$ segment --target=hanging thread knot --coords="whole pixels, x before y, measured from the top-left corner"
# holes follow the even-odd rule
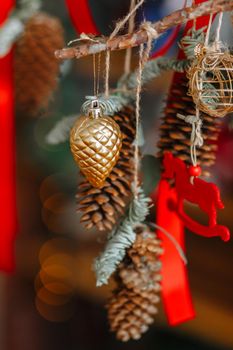
[[[202,147],[204,142],[202,135],[201,129],[202,125],[202,121],[199,116],[199,111],[200,110],[196,109],[196,115],[189,115],[185,116],[181,114],[178,113],[177,116],[179,118],[190,124],[191,124],[192,128],[190,139],[190,149],[191,159],[194,166],[198,165],[197,164],[196,146],[197,147]]]
[[[192,125],[191,139],[191,143],[196,146],[201,147],[203,144],[203,139],[201,131],[202,124],[202,120],[196,115],[189,115],[185,116],[181,114],[179,114],[178,112],[177,117]]]
[[[149,39],[155,39],[159,36],[158,33],[150,21],[145,21],[140,25],[140,29],[144,31],[146,31],[148,38]]]

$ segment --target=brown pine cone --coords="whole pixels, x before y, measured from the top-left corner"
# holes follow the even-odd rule
[[[16,44],[15,53],[14,72],[15,70],[15,100],[17,113],[18,112],[28,116],[36,116],[40,110],[44,109],[47,107],[53,93],[57,86],[60,64],[54,55],[55,50],[63,47],[64,45],[63,29],[59,20],[43,13],[37,13],[31,17],[25,25],[25,30],[19,39]]]
[[[164,151],[169,151],[173,153],[173,155],[181,159],[191,165],[190,150],[190,138],[192,127],[191,125],[182,120],[177,117],[177,113],[185,115],[195,115],[195,105],[191,96],[187,95],[188,90],[187,86],[188,84],[188,80],[186,76],[182,75],[179,81],[173,84],[169,93],[166,106],[164,110],[164,114],[160,128],[160,138],[158,144],[159,151],[157,156],[162,159]],[[212,117],[200,111],[200,116],[203,122],[202,129],[202,135],[204,140],[204,144],[201,148],[197,148],[197,154],[198,162],[203,168],[203,175],[209,176],[208,168],[215,163],[216,153],[217,147],[216,143],[220,131],[221,123],[220,118]]]
[[[77,211],[83,213],[80,220],[88,230],[94,226],[96,226],[99,231],[110,230],[115,223],[117,218],[124,213],[124,209],[127,203],[129,202],[131,194],[131,185],[133,178],[133,162],[134,148],[132,144],[135,137],[135,122],[134,109],[130,107],[126,107],[120,112],[113,116],[113,118],[120,126],[123,137],[122,146],[119,159],[117,163],[101,189],[94,188],[87,180],[83,181],[78,187],[78,192],[76,196],[78,204],[78,208]]]
[[[158,311],[156,305],[159,301],[159,297],[153,292],[145,292],[137,293],[131,290],[125,289],[124,288],[113,296],[111,300],[107,306],[108,310],[108,316],[110,324],[110,330],[116,333],[116,337],[120,340],[125,342],[131,339],[140,339],[142,334],[148,330],[150,324],[154,323],[154,316]]]
[[[137,237],[135,242],[131,248],[127,252],[126,257],[120,265],[116,274],[116,280],[118,284],[118,288],[113,293],[113,295],[107,304],[108,316],[111,331],[115,332],[118,339],[122,341],[127,341],[130,339],[139,339],[143,333],[147,331],[150,324],[154,322],[154,315],[158,312],[157,305],[160,299],[158,295],[161,289],[160,282],[161,278],[160,273],[161,265],[158,258],[162,251],[159,240],[156,237],[154,232],[151,232],[147,226],[141,226],[137,228]]]

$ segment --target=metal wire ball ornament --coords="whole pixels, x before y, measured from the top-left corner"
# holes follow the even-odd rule
[[[215,45],[211,47],[207,47],[198,45],[195,50],[196,57],[187,73],[189,80],[189,93],[192,97],[197,107],[202,111],[212,116],[219,117],[223,117],[233,111],[233,56],[227,51]]]

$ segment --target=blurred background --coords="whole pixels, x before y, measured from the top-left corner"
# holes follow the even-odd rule
[[[48,110],[38,118],[27,118],[23,115],[18,115],[16,120],[17,142],[17,188],[19,228],[16,245],[17,268],[13,275],[0,275],[0,350],[105,350],[196,349],[233,349],[233,246],[232,241],[226,244],[217,238],[205,239],[187,232],[186,237],[189,279],[197,315],[195,319],[177,327],[170,328],[167,324],[162,306],[151,329],[138,341],[133,341],[125,344],[115,340],[114,335],[109,332],[104,304],[113,286],[96,288],[92,264],[94,258],[102,248],[103,238],[94,231],[86,231],[81,227],[76,209],[75,196],[78,180],[78,171],[72,159],[68,142],[55,146],[47,145],[45,139],[46,135],[57,120],[66,115],[78,114],[86,95],[92,94],[92,60],[87,58],[65,64],[61,72],[59,89],[55,94]],[[233,208],[233,131],[228,127],[226,118],[219,141],[219,148],[216,165],[212,170],[212,178],[221,188],[226,209],[219,214],[220,222],[233,230],[232,212]],[[169,72],[147,85],[142,97],[142,116],[144,133],[146,141],[143,152],[147,154],[155,154],[159,123],[166,94],[173,74]],[[109,34],[113,28],[116,20],[127,12],[129,5],[129,0],[91,0],[90,3],[96,22],[102,33]],[[60,18],[65,28],[66,42],[77,37],[62,0],[44,1],[43,10]],[[158,8],[159,17],[183,5],[181,1],[148,1],[144,16]],[[120,52],[112,53],[110,78],[112,87],[123,72],[124,53]],[[226,16],[222,33],[224,40],[230,43],[232,34],[230,19]],[[137,66],[137,53],[133,53],[133,65]],[[193,207],[188,209],[201,221]],[[177,49],[176,45],[168,54],[174,55]]]

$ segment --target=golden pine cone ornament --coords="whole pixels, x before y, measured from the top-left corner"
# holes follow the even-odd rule
[[[64,35],[62,25],[58,19],[43,13],[37,13],[29,19],[25,25],[25,30],[16,43],[14,61],[15,99],[16,109],[18,113],[30,116],[36,116],[41,110],[46,109],[51,99],[53,93],[57,86],[60,67],[60,62],[54,57],[54,50],[64,47]]]
[[[77,211],[83,213],[80,220],[87,229],[94,227],[101,231],[106,230],[111,230],[117,219],[124,213],[124,209],[130,199],[131,193],[131,185],[133,180],[134,166],[133,158],[134,154],[134,148],[133,144],[135,137],[135,119],[134,108],[129,106],[124,108],[113,116],[114,121],[119,124],[122,135],[122,145],[118,161],[109,176],[105,181],[103,187],[100,189],[95,188],[86,180],[80,183],[78,187],[78,191],[76,196],[78,205]]]
[[[160,274],[161,264],[158,257],[163,253],[159,242],[155,235],[147,226],[138,226],[136,229],[137,235],[136,239],[132,247],[128,249],[125,259],[120,265],[116,274],[116,279],[118,286],[107,304],[108,316],[111,331],[115,332],[118,339],[125,342],[131,339],[139,339],[148,329],[150,324],[154,323],[154,315],[158,312],[157,305],[160,300],[159,295],[161,288],[160,282],[161,278]]]
[[[187,95],[188,89],[188,80],[186,76],[182,75],[179,81],[177,81],[172,85],[168,96],[163,118],[160,127],[160,136],[158,144],[159,151],[157,156],[162,159],[164,151],[169,151],[173,153],[173,155],[183,160],[188,164],[191,164],[190,149],[190,137],[192,129],[192,126],[181,119],[177,118],[177,113],[184,115],[195,115],[196,111],[195,105],[191,96]],[[207,169],[215,163],[217,147],[217,142],[222,123],[220,119],[200,111],[200,117],[202,120],[202,134],[204,141],[204,145],[200,148],[196,148],[198,163],[202,166],[203,170],[202,175],[207,176],[211,175]]]
[[[119,126],[110,116],[102,116],[98,101],[96,100],[92,102],[89,116],[81,116],[72,128],[70,135],[70,146],[74,159],[81,171],[94,188],[99,188],[103,187],[105,181],[111,172],[118,160],[122,143],[122,134]]]

